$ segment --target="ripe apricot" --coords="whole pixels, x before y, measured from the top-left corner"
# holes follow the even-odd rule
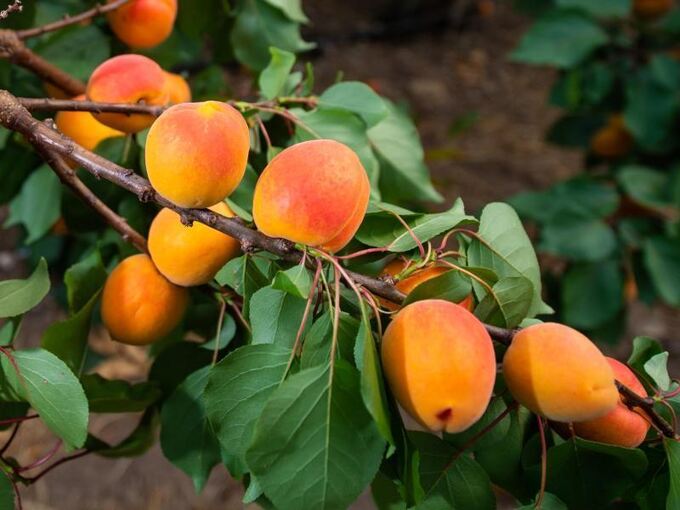
[[[215,100],[198,103],[184,103],[173,106],[164,112],[153,124],[148,134],[145,153],[147,173],[154,188],[165,198],[182,207],[209,207],[225,199],[238,186],[245,172],[249,149],[249,129],[243,117],[235,108]]]
[[[172,32],[177,13],[177,0],[133,0],[106,14],[110,27],[119,39],[129,46],[135,48],[151,48],[160,44],[166,40]],[[108,0],[109,4],[115,0]]]
[[[444,265],[437,265],[435,264],[416,271],[396,283],[395,287],[403,293],[407,295],[417,286],[452,269]],[[401,273],[406,267],[407,263],[401,259],[395,259],[385,266],[383,273],[393,277]],[[471,293],[458,303],[469,311],[474,311],[474,299]],[[381,304],[386,308],[390,310],[397,310],[399,306],[386,299],[381,299]]]
[[[169,72],[165,72],[166,80],[166,84],[165,84],[170,104],[178,104],[192,101],[191,100],[192,96],[191,90],[188,83],[181,75]]]
[[[78,144],[87,149],[93,151],[101,141],[109,138],[125,136],[123,132],[111,128],[101,123],[90,112],[66,111],[61,111],[56,114],[55,119],[56,125],[59,130]],[[72,99],[79,101],[85,100],[85,95],[81,95]]]
[[[490,400],[495,380],[496,365],[492,340],[482,324],[474,315],[459,305],[443,300],[423,300],[408,305],[396,314],[386,330],[381,347],[381,353],[385,375],[392,391],[400,405],[416,420],[432,431],[460,432],[470,427],[482,416]]]
[[[165,73],[157,63],[150,59],[141,55],[126,54],[114,57],[106,61],[96,68],[89,80],[87,87],[86,96],[90,101],[134,104],[141,103],[148,105],[163,105],[168,103],[168,91],[165,86],[166,80]],[[115,129],[129,133],[141,131],[153,123],[154,117],[143,114],[97,113],[96,117],[100,122]]]
[[[674,4],[674,0],[634,0],[633,9],[634,14],[639,18],[649,20],[663,16],[673,8]]]
[[[114,340],[131,345],[147,345],[165,336],[177,326],[183,315],[188,303],[188,290],[170,282],[157,270],[149,256],[145,254],[137,254],[129,257],[120,262],[107,278],[102,295],[101,312],[102,321]]]
[[[208,283],[223,265],[238,254],[241,245],[236,239],[200,223],[195,223],[190,227],[183,225],[179,215],[170,209],[164,208],[157,214],[150,227],[148,239],[149,252],[156,267],[169,281],[182,286],[192,286]],[[235,215],[225,203],[221,202],[209,208],[213,211],[222,215],[231,217]]]
[[[608,123],[597,131],[593,136],[591,140],[591,149],[594,154],[603,158],[612,159],[619,158],[629,153],[633,146],[633,138],[626,128],[622,115],[614,115],[609,119]]]
[[[267,235],[281,238],[334,252],[340,250],[352,239],[363,219],[368,205],[370,185],[366,172],[355,152],[345,145],[333,140],[313,140],[294,145],[284,150],[271,160],[259,178],[255,189],[253,205],[253,217],[258,228]]]
[[[619,399],[614,380],[614,373],[604,356],[588,338],[570,327],[555,323],[544,323],[527,327],[516,334],[503,359],[503,373],[509,390],[518,402],[532,411],[555,421],[569,422],[590,420],[604,415],[615,407]]]
[[[628,408],[620,399],[615,408],[603,416],[592,420],[581,422],[576,422],[572,424],[574,432],[577,436],[590,440],[609,444],[632,448],[639,446],[644,440],[650,427],[649,423],[642,414]],[[625,385],[641,397],[648,397],[645,389],[633,372],[624,364],[612,358],[606,358],[614,373],[616,379]],[[567,424],[555,424],[558,431],[567,436],[568,428]]]

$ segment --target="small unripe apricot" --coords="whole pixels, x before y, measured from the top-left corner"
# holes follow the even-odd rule
[[[124,136],[123,132],[111,128],[101,123],[90,112],[68,111],[61,111],[56,114],[55,119],[57,128],[64,134],[83,147],[91,151],[95,149],[98,144],[105,139]],[[81,95],[74,98],[74,100],[81,101],[85,100],[85,96]]]
[[[632,448],[639,446],[644,440],[650,427],[649,422],[639,413],[628,408],[620,399],[615,408],[604,416],[591,420],[571,424],[576,435],[585,439],[615,445]],[[612,358],[606,357],[613,371],[615,378],[641,397],[648,397],[645,389],[633,372],[624,364]],[[558,431],[565,436],[568,432],[568,426],[564,424],[555,424]]]
[[[188,83],[181,75],[169,72],[165,72],[166,80],[166,87],[170,104],[178,104],[192,101],[191,100],[192,96],[191,90]]]
[[[633,7],[633,12],[638,18],[650,20],[663,16],[673,8],[674,4],[674,0],[634,0]]]
[[[242,115],[235,109],[227,104],[215,101],[197,103],[184,103],[173,106],[164,112],[153,124],[148,134],[145,153],[145,159],[148,176],[153,186],[163,197],[180,206],[193,208],[208,207],[220,202],[230,195],[242,180],[246,168],[250,143],[248,127]]]
[[[518,402],[533,412],[555,421],[567,422],[584,421],[600,417],[612,410],[620,399],[614,380],[614,373],[604,356],[590,340],[579,332],[567,326],[555,323],[544,323],[527,327],[516,334],[503,359],[503,374],[509,390]]]
[[[633,138],[625,126],[624,120],[621,115],[614,115],[609,119],[608,123],[597,131],[593,136],[591,140],[591,148],[593,153],[603,158],[613,159],[622,157],[629,153],[633,146]]]
[[[352,238],[362,222],[368,205],[370,185],[366,172],[355,152],[345,145],[333,140],[313,140],[294,145],[284,150],[271,160],[261,175],[256,186],[253,203],[253,216],[258,228],[267,235],[281,238],[334,252],[344,247]]]
[[[445,265],[432,265],[418,270],[406,277],[398,281],[394,286],[407,296],[416,287],[421,284],[444,273],[453,270]],[[401,273],[406,267],[406,262],[400,259],[395,259],[385,266],[383,273],[393,277]],[[469,311],[474,311],[474,299],[471,293],[458,303]],[[379,300],[383,306],[390,310],[397,310],[399,306],[386,299]]]
[[[141,55],[126,54],[114,57],[106,61],[96,68],[88,82],[86,95],[89,100],[99,102],[123,103],[132,104],[142,103],[148,105],[165,105],[168,101],[168,92],[166,88],[166,78],[165,73],[157,63],[150,59]],[[143,114],[97,113],[96,117],[100,122],[115,129],[129,133],[133,133],[143,130],[153,123],[154,117]]]
[[[172,32],[177,13],[177,0],[133,0],[106,14],[113,31],[119,39],[129,46],[135,48],[151,48],[160,44],[166,40]],[[108,0],[109,4],[115,0]]]
[[[408,305],[396,314],[386,330],[381,347],[381,354],[385,375],[392,391],[400,405],[416,420],[431,431],[461,432],[477,422],[488,406],[495,381],[496,365],[492,340],[481,322],[472,314],[461,306],[442,300],[423,300]]]
[[[157,214],[150,227],[148,239],[149,252],[156,267],[169,281],[182,286],[193,286],[207,283],[212,280],[219,269],[227,262],[238,254],[241,245],[237,240],[203,224],[196,222],[190,227],[183,225],[179,215],[170,209],[164,208]],[[235,216],[225,203],[221,202],[209,208],[214,212],[230,217]]]
[[[158,272],[150,257],[144,254],[137,254],[124,259],[110,274],[105,284],[102,296],[101,311],[102,321],[113,339],[119,342],[134,345],[147,345],[168,334],[179,324],[186,309],[188,301],[188,290],[170,282]]]

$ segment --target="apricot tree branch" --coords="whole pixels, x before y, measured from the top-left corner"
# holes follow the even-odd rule
[[[645,413],[657,428],[662,432],[664,436],[678,440],[680,440],[680,437],[673,428],[662,416],[658,414],[654,408],[654,400],[648,397],[642,397],[626,386],[617,380],[616,385],[619,392],[623,399],[624,404],[631,408],[638,408]]]
[[[67,15],[61,20],[49,23],[42,26],[19,31],[16,33],[20,39],[25,39],[38,36],[50,32],[58,30],[62,28],[88,20],[94,17],[116,9],[131,0],[117,0],[110,3],[98,4],[92,8],[79,14],[73,16]]]
[[[97,113],[108,112],[106,113],[135,114],[146,114],[154,116],[158,116],[168,107],[164,106],[159,106],[147,105],[139,103],[135,104],[119,103],[104,103],[88,101],[66,100],[42,98],[17,98],[22,105],[30,111],[76,111]]]
[[[52,64],[36,54],[33,51],[26,47],[15,31],[9,30],[0,30],[0,58],[4,58],[12,62],[31,71],[43,80],[59,88],[69,95],[76,96],[85,92],[85,84]]]

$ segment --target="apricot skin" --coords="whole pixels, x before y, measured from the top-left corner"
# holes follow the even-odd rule
[[[142,102],[148,105],[165,105],[168,101],[168,92],[165,85],[166,81],[165,73],[156,62],[146,57],[139,55],[126,54],[114,57],[104,62],[92,73],[87,86],[86,96],[90,101],[134,104]],[[94,116],[102,123],[117,130],[129,133],[133,133],[143,130],[153,123],[154,117],[143,114],[98,113]]]
[[[432,265],[416,271],[405,278],[398,281],[395,286],[398,290],[407,295],[419,285],[433,278],[452,270],[451,268],[443,265]],[[393,277],[402,272],[406,267],[406,263],[400,259],[394,259],[384,268],[383,273]],[[458,303],[472,313],[475,306],[474,299],[471,293]],[[381,304],[386,308],[392,311],[399,309],[399,306],[385,299],[381,299]]]
[[[442,300],[425,300],[409,304],[397,313],[386,330],[381,347],[381,353],[385,375],[392,391],[402,408],[425,427],[433,431],[461,432],[477,422],[488,406],[495,381],[496,365],[492,341],[481,322],[468,311],[459,305]]]
[[[571,423],[576,435],[585,439],[630,448],[634,448],[640,445],[645,439],[650,426],[649,422],[640,413],[630,409],[619,398],[619,402],[613,410],[601,417],[588,421]],[[606,358],[612,369],[616,379],[642,397],[648,397],[645,389],[632,371],[624,364],[612,358]],[[558,431],[564,435],[568,435],[568,426],[564,424],[555,424]]]
[[[239,253],[240,245],[237,240],[205,225],[196,222],[190,227],[183,225],[178,214],[170,209],[164,208],[157,214],[150,227],[148,239],[149,252],[156,267],[170,281],[181,286],[194,286],[210,282],[221,267]],[[214,212],[230,217],[235,216],[225,203],[221,202],[210,208]]]
[[[111,128],[101,123],[90,112],[65,111],[61,111],[56,114],[55,119],[57,127],[61,132],[86,149],[93,151],[101,141],[109,138],[125,136],[123,132]],[[72,99],[79,101],[85,100],[85,96],[81,95]]]
[[[600,417],[613,410],[619,400],[612,369],[604,356],[588,338],[570,327],[554,323],[544,323],[527,327],[516,334],[504,357],[503,374],[508,388],[517,401],[535,413],[556,421],[565,422],[584,421]]]
[[[591,140],[591,149],[593,153],[600,157],[608,159],[614,159],[622,157],[629,153],[633,146],[633,138],[625,127],[623,119],[619,114],[611,118],[606,125],[599,129],[594,135]]]
[[[113,340],[130,345],[143,345],[150,344],[168,334],[178,325],[186,309],[188,301],[188,290],[171,283],[158,272],[150,257],[144,254],[137,254],[124,259],[110,274],[105,284],[102,296],[101,311],[102,320]]]
[[[191,90],[188,83],[181,75],[169,72],[165,72],[166,80],[165,86],[167,91],[169,102],[171,104],[178,104],[188,102],[190,102],[192,98]]]
[[[253,204],[254,221],[262,232],[273,237],[278,237],[333,252],[340,250],[351,240],[363,220],[368,204],[370,185],[366,172],[356,154],[348,146],[332,140],[313,140],[294,145],[279,153],[267,166],[257,182]]]
[[[184,207],[208,207],[220,202],[230,195],[242,179],[246,168],[250,143],[248,127],[242,115],[228,104],[213,101],[198,103],[186,103],[173,106],[164,112],[153,124],[148,134],[145,153],[145,159],[148,176],[153,186],[161,195],[175,204]]]
[[[110,27],[119,39],[132,48],[152,48],[164,42],[172,32],[177,13],[177,0],[133,0],[107,14]],[[108,0],[109,4],[115,0]]]

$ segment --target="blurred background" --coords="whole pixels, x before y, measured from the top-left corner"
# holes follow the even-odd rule
[[[336,81],[339,71],[344,79],[364,81],[381,94],[406,107],[415,118],[436,188],[445,198],[444,205],[461,196],[469,210],[475,211],[488,202],[513,199],[539,246],[549,292],[548,302],[556,304],[575,326],[594,332],[604,342],[605,350],[625,356],[630,350],[630,340],[640,334],[660,339],[675,358],[679,348],[671,341],[680,331],[680,313],[673,306],[673,290],[654,288],[652,247],[640,260],[633,255],[629,266],[623,248],[594,254],[614,234],[619,247],[649,227],[669,235],[659,251],[661,268],[656,268],[667,280],[680,283],[680,268],[669,264],[676,254],[678,193],[668,203],[648,194],[674,188],[638,173],[618,183],[634,197],[641,187],[648,193],[635,203],[647,212],[663,210],[662,226],[636,223],[623,229],[612,220],[619,210],[605,211],[606,221],[600,222],[587,235],[581,231],[575,236],[588,245],[574,245],[548,237],[544,218],[531,214],[532,207],[544,212],[558,197],[547,198],[543,192],[595,168],[590,174],[601,184],[602,167],[615,167],[628,158],[638,167],[650,168],[650,160],[662,169],[674,167],[674,150],[657,141],[642,140],[637,135],[634,115],[628,111],[623,122],[632,135],[613,134],[605,141],[627,146],[626,153],[599,150],[591,141],[601,127],[617,122],[612,116],[632,102],[618,75],[630,70],[611,60],[619,57],[618,50],[591,48],[594,64],[583,67],[529,51],[525,37],[532,29],[535,38],[535,16],[554,6],[553,1],[520,2],[521,5],[491,0],[323,0],[302,2],[310,22],[302,27],[302,37],[317,47],[299,57],[299,62],[312,61],[319,91]],[[142,458],[107,460],[89,456],[55,471],[24,492],[24,509],[242,509],[240,484],[230,481],[224,467],[216,468],[200,496],[194,493],[191,480],[164,459],[157,445]],[[142,350],[108,342],[104,333],[96,330],[91,340],[92,349],[105,358],[98,372],[112,378],[143,380],[150,364]],[[27,251],[14,249],[24,234],[20,226],[0,230],[0,279],[25,276],[33,264]],[[55,302],[46,299],[27,321],[21,335],[22,345],[37,345],[44,329],[64,314]],[[36,459],[52,445],[51,436],[38,425],[27,423],[14,447],[16,456]],[[138,416],[94,415],[91,429],[98,436],[116,442],[135,427]],[[644,52],[648,35],[634,23],[615,27],[599,23],[597,12],[593,24],[631,36],[626,55],[644,67],[651,60],[634,52]],[[235,62],[223,67],[225,86],[233,97],[244,97],[251,93],[252,73]],[[610,197],[595,192],[580,199],[559,187],[557,195],[579,209],[579,200],[604,207]],[[605,269],[598,265],[615,259],[615,284],[596,285],[597,276]],[[661,81],[678,78],[664,58],[654,67]],[[572,27],[581,43],[595,36],[576,21]],[[369,496],[358,502],[355,508],[373,508]],[[8,206],[0,207],[0,224],[8,217]],[[615,303],[603,311],[597,305],[608,298]],[[608,62],[611,78],[596,69]],[[585,305],[573,303],[573,295],[581,292]],[[566,291],[562,277],[571,271],[572,279]],[[606,89],[594,99],[583,92]],[[601,222],[611,227],[612,234],[598,230]],[[667,130],[677,127],[677,119],[670,119]],[[613,332],[609,326],[613,322],[624,326]],[[559,42],[564,32],[552,32]],[[671,361],[671,373],[680,367]],[[674,45],[665,41],[664,52]]]

